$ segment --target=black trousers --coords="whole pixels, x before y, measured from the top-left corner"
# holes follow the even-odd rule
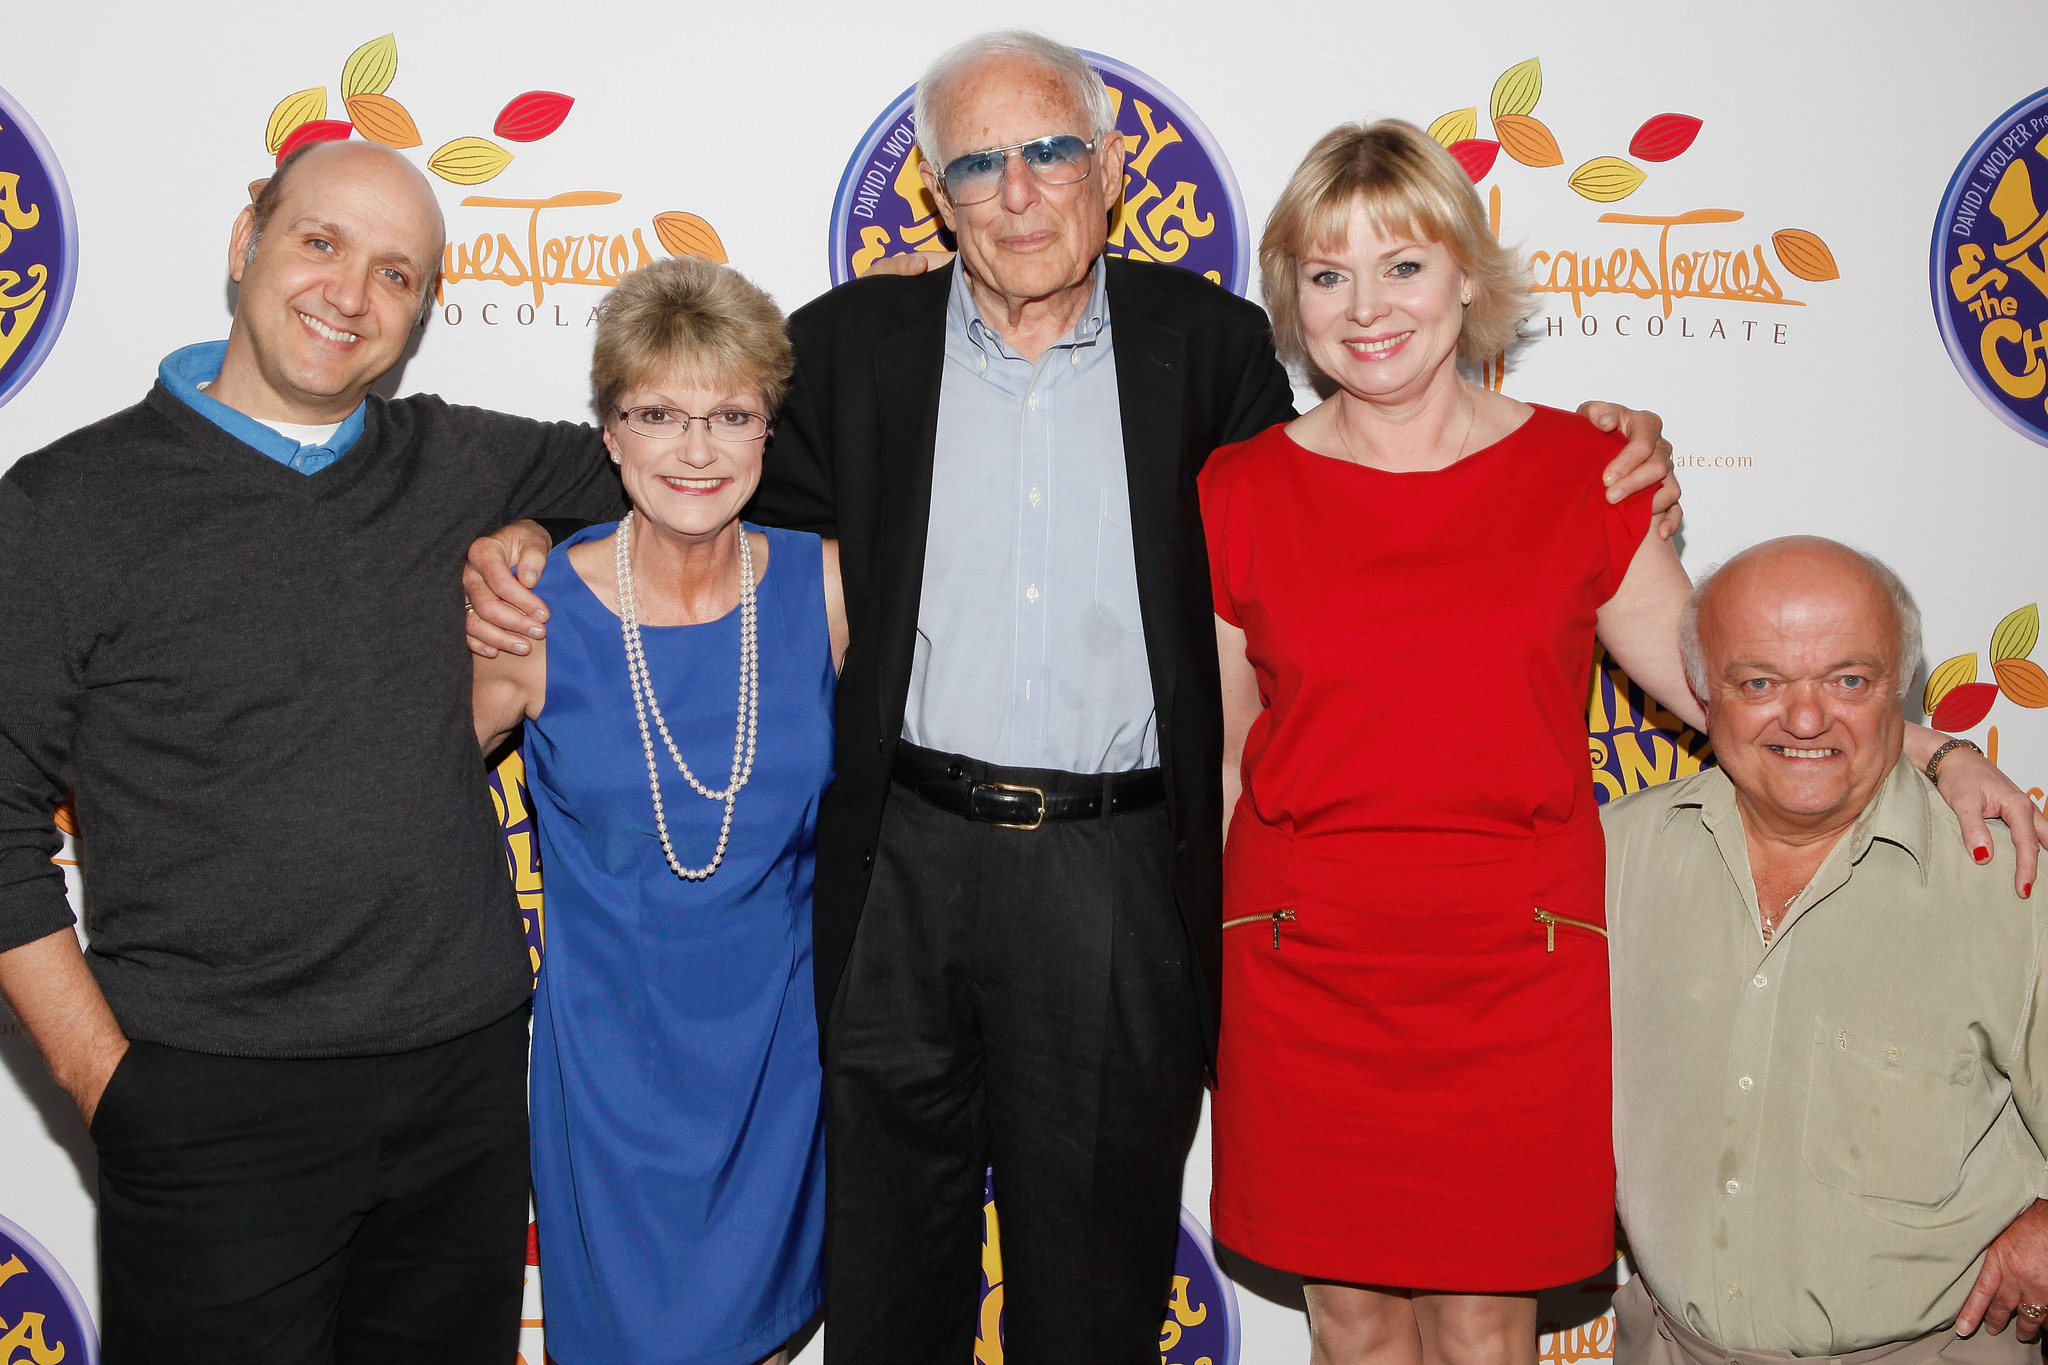
[[[98,1153],[104,1365],[396,1365],[401,1362],[509,1365],[516,1353],[522,1293],[529,1175],[526,1101],[527,1009],[443,1044],[401,1054],[346,1059],[276,1060],[217,1056],[134,1042],[111,1079],[91,1127]]]
[[[1004,1280],[1004,1358],[1009,1365],[1156,1365],[1177,1240],[1182,1168],[1198,1113],[1203,1074],[1194,971],[1171,887],[1172,834],[1164,807],[1022,831],[976,823],[931,806],[900,782],[892,790],[876,852],[873,882],[828,1026],[825,1061],[828,1114],[827,1365],[968,1365],[977,1325],[984,1169],[993,1162]]]

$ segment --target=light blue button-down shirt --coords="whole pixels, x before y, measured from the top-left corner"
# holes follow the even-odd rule
[[[171,353],[160,363],[159,378],[167,390],[225,432],[283,465],[309,475],[328,467],[346,453],[363,434],[365,405],[360,404],[324,443],[304,445],[201,391],[200,386],[216,380],[225,361],[226,341],[189,345]]]
[[[1076,327],[1034,363],[1016,354],[982,318],[962,270],[955,268],[949,305],[928,534],[916,646],[903,737],[914,744],[1006,765],[1088,773],[1126,771],[1159,764],[1155,706],[1140,615],[1117,383],[1103,264],[1097,261],[1091,298]]]

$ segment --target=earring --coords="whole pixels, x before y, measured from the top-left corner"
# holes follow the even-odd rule
[[[1473,297],[1469,286],[1464,292],[1462,302],[1465,306],[1469,306],[1472,302]]]

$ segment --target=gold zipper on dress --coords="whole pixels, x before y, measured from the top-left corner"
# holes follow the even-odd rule
[[[1538,908],[1533,911],[1535,922],[1542,924],[1546,927],[1546,952],[1554,952],[1557,925],[1564,925],[1590,931],[1607,938],[1607,929],[1600,925],[1577,919],[1561,916]]]
[[[1283,922],[1294,922],[1297,917],[1295,909],[1285,908],[1266,913],[1244,916],[1227,920],[1222,924],[1223,929],[1270,921],[1272,925],[1273,947],[1277,951],[1280,946],[1281,926]]]

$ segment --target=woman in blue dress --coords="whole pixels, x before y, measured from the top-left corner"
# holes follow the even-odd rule
[[[746,1365],[772,1358],[820,1306],[824,1174],[817,1036],[811,979],[811,902],[817,806],[832,777],[834,682],[846,639],[835,542],[741,524],[740,513],[760,480],[764,442],[793,367],[782,316],[768,296],[729,268],[680,257],[628,274],[601,305],[592,367],[597,407],[632,510],[619,523],[588,528],[553,551],[541,590],[551,612],[548,640],[527,654],[477,661],[474,715],[488,751],[522,722],[546,887],[544,956],[535,1008],[531,1090],[533,1168],[548,1352],[563,1365]]]

